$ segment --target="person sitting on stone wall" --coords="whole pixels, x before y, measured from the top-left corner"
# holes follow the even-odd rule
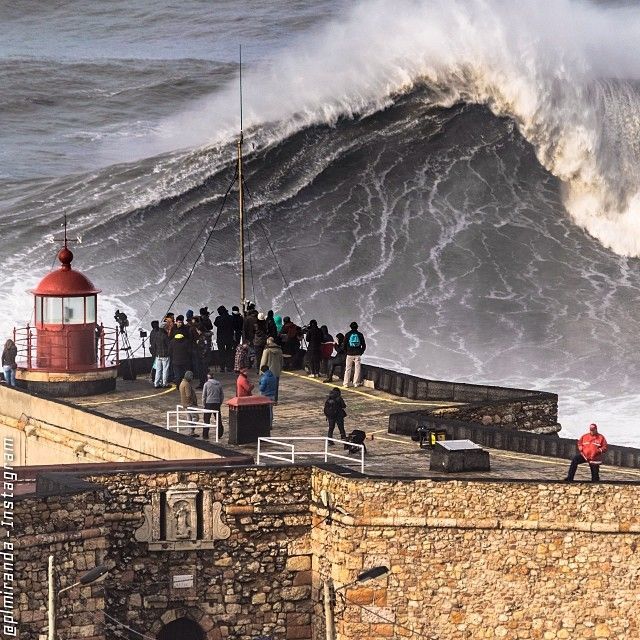
[[[589,427],[589,433],[584,434],[577,442],[578,453],[574,456],[571,462],[565,482],[569,482],[573,481],[578,465],[584,463],[588,463],[591,471],[591,477],[593,482],[599,482],[599,469],[602,462],[602,457],[607,450],[608,446],[607,442],[603,435],[598,433],[598,426],[593,422]]]

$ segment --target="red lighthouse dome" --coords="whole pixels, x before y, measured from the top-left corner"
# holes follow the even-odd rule
[[[65,246],[59,252],[57,257],[61,263],[61,267],[45,276],[38,285],[32,292],[37,296],[78,296],[96,294],[102,291],[96,288],[90,280],[80,272],[72,269],[71,264],[74,256],[70,249]]]

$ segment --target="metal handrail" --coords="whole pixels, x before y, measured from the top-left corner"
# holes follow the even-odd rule
[[[175,430],[179,433],[181,428],[193,428],[198,427],[214,429],[216,443],[219,441],[218,430],[220,412],[216,410],[193,407],[185,407],[182,405],[176,405],[176,409],[166,411],[166,430]],[[213,420],[209,428],[205,423],[198,420],[192,421],[189,414],[197,414],[203,416],[207,414],[212,415]],[[180,416],[187,415],[186,419]]]
[[[299,458],[306,456],[314,456],[323,457],[325,464],[330,457],[354,462],[353,456],[343,455],[329,450],[329,442],[360,448],[360,461],[361,473],[364,473],[364,463],[365,445],[347,442],[348,441],[325,437],[309,437],[299,436],[297,437],[282,437],[278,438],[262,437],[258,438],[257,464],[261,465],[261,458],[268,458],[295,464],[296,452]],[[321,451],[295,451],[295,444],[289,444],[288,441],[324,441],[324,449]],[[263,444],[270,444],[283,447],[285,451],[267,452],[263,451]]]
[[[69,361],[70,344],[70,334],[62,331],[60,335],[61,340],[59,344],[48,347],[47,356],[48,361],[59,362],[64,361],[63,369],[69,371],[85,371],[112,367],[119,365],[119,342],[117,329],[100,325],[96,327],[100,330],[97,334],[95,360],[94,364],[74,364]],[[13,329],[14,342],[18,350],[17,361],[20,368],[31,370],[46,370],[59,369],[60,367],[51,364],[39,365],[38,342],[38,330],[34,327],[28,326]]]

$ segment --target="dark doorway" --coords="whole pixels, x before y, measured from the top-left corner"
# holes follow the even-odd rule
[[[192,620],[182,617],[164,626],[157,636],[157,640],[206,640],[204,632],[198,624]]]

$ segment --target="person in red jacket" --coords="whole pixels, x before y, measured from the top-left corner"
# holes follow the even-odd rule
[[[591,472],[591,477],[593,482],[599,482],[599,469],[602,462],[602,458],[608,447],[606,440],[603,435],[598,433],[598,428],[596,424],[592,423],[589,427],[589,433],[584,434],[577,442],[578,453],[574,456],[571,462],[565,482],[569,482],[573,481],[578,465],[585,462],[589,464]]]
[[[236,397],[242,397],[251,396],[254,385],[250,383],[250,382],[247,376],[248,369],[242,368],[239,373],[236,384]]]

